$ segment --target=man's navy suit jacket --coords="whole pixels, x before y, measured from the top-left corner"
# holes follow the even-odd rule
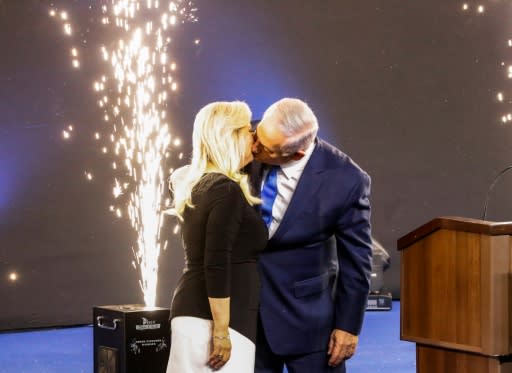
[[[371,262],[370,201],[370,177],[341,151],[321,139],[317,139],[315,148],[304,170],[281,223],[261,255],[259,264],[261,283],[260,317],[266,337],[274,353],[286,355],[326,350],[332,330],[336,328],[358,335],[361,329],[369,288]],[[253,162],[250,172],[251,183],[257,195],[260,190],[263,165]]]

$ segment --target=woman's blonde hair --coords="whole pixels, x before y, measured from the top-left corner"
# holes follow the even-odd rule
[[[238,184],[249,204],[253,205],[262,201],[251,195],[247,175],[241,173],[240,169],[243,165],[247,147],[250,139],[245,132],[240,130],[250,127],[251,111],[247,104],[239,101],[231,102],[216,102],[208,104],[199,111],[195,118],[192,139],[193,150],[191,163],[172,175],[170,186],[173,196],[173,208],[168,212],[182,219],[186,206],[193,207],[191,195],[194,187],[202,188],[203,184],[197,185],[205,173],[212,172],[221,173]]]

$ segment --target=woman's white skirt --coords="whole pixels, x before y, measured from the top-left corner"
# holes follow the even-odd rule
[[[171,349],[167,369],[167,373],[207,373],[214,372],[207,364],[210,351],[211,335],[211,322],[213,321],[195,317],[181,316],[172,319],[171,324]],[[230,337],[232,346],[231,356],[227,363],[220,369],[215,372],[229,373],[254,373],[255,351],[255,344],[249,339],[235,330],[229,328]]]

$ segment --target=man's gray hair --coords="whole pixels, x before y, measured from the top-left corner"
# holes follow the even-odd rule
[[[306,150],[310,144],[314,141],[318,131],[318,122],[316,116],[308,105],[304,102],[295,98],[283,98],[270,106],[265,112],[263,116],[263,120],[268,117],[272,117],[272,121],[276,124],[282,133],[287,137],[287,141],[282,145],[280,149],[283,155],[290,155],[302,150]]]

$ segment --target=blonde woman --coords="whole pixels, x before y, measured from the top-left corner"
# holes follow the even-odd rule
[[[250,129],[251,111],[244,102],[216,102],[205,106],[196,115],[193,132],[193,153],[191,163],[172,176],[173,207],[172,213],[180,218],[182,236],[185,252],[185,268],[175,291],[171,308],[171,323],[172,341],[167,373],[198,373],[216,370],[227,373],[248,373],[254,371],[256,329],[259,298],[259,281],[257,263],[259,252],[265,247],[267,240],[267,230],[259,215],[252,206],[261,201],[251,195],[247,177],[240,170],[252,160],[251,146],[253,141]]]

